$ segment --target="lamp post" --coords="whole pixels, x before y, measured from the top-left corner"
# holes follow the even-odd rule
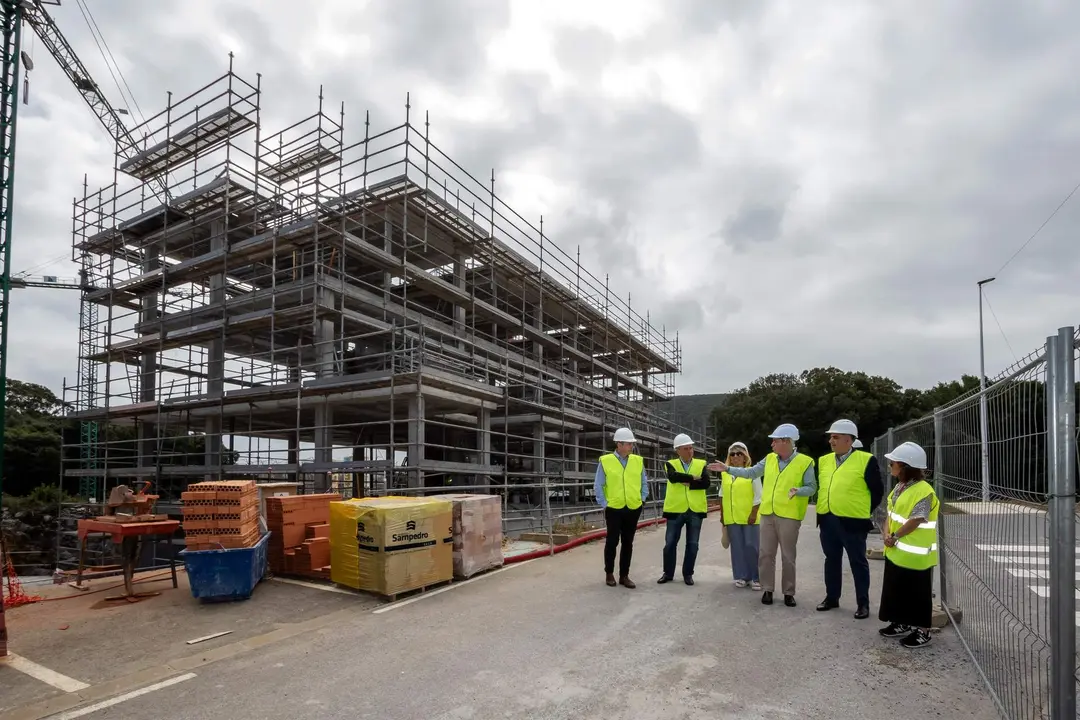
[[[981,459],[981,496],[982,502],[989,502],[990,496],[988,434],[988,419],[985,377],[985,355],[983,317],[983,286],[994,281],[996,277],[990,277],[977,282],[979,294],[979,335],[980,357],[979,384],[980,393],[979,402],[980,413]]]

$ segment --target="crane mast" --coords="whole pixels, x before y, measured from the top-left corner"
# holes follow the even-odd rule
[[[138,153],[138,144],[120,117],[127,112],[116,109],[109,102],[45,8],[46,5],[59,5],[61,0],[0,0],[3,52],[0,62],[0,185],[0,325],[0,494],[3,486],[6,418],[8,339],[11,288],[42,287],[86,289],[86,272],[75,282],[46,278],[12,277],[10,268],[15,178],[15,159],[21,67],[23,61],[21,32],[24,20],[37,35],[115,142],[117,154],[126,159]],[[84,409],[93,405],[95,388],[93,362],[79,357],[79,403]],[[97,468],[97,423],[85,423],[81,424],[82,463],[84,468]],[[80,334],[91,326],[98,308],[83,298],[80,310]],[[0,602],[0,657],[6,655],[7,636],[2,607]],[[160,199],[167,204],[168,196],[164,183],[158,179],[156,184]],[[95,478],[87,478],[92,488]]]

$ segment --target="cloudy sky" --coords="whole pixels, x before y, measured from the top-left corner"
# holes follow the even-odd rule
[[[293,1],[277,0],[86,0],[141,110],[148,116],[164,108],[166,90],[184,95],[224,72],[231,50],[244,77],[262,73],[265,124],[275,130],[313,112],[320,83],[328,100],[346,104],[347,132],[362,138],[363,112],[370,109],[376,129],[400,124],[407,90],[415,110],[431,112],[431,138],[477,176],[496,168],[503,197],[527,216],[544,215],[546,232],[572,253],[580,245],[584,263],[658,323],[679,331],[685,354],[679,392],[720,392],[735,389],[763,374],[827,365],[888,375],[906,386],[924,387],[978,369],[977,279],[997,274],[987,293],[997,319],[987,313],[987,367],[991,376],[1041,343],[1060,326],[1080,322],[1080,252],[1076,250],[1080,192],[1012,259],[1080,180],[1079,3],[1062,0],[945,0],[918,4],[898,1],[698,0],[551,0],[545,3],[504,0],[320,0],[298,14]],[[35,57],[29,106],[20,108],[13,270],[75,276],[73,264],[49,260],[70,255],[71,203],[87,173],[94,188],[111,182],[111,142],[39,41],[27,37],[25,49]],[[58,290],[17,290],[11,311],[9,375],[58,388],[76,375],[78,293]],[[116,105],[125,106],[75,0],[53,10],[58,24]]]

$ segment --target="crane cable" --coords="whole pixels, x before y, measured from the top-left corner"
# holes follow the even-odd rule
[[[139,115],[140,122],[144,122],[145,118],[129,85],[113,55],[104,36],[96,22],[89,7],[85,4],[85,0],[75,0],[97,46],[104,60],[116,87],[125,103],[130,104]],[[125,95],[125,86],[128,90]]]

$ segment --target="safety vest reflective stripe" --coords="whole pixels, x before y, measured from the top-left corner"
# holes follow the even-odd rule
[[[889,514],[889,518],[903,526],[910,518],[902,516],[894,512],[890,512]],[[937,521],[932,521],[926,520],[918,526],[921,529],[936,529],[937,525]]]
[[[619,509],[628,508],[633,510],[642,506],[641,488],[644,469],[644,464],[641,456],[632,454],[628,456],[625,468],[615,454],[611,453],[601,456],[600,463],[605,472],[604,493],[608,507],[612,509]]]
[[[917,555],[928,555],[932,552],[937,552],[937,544],[933,543],[929,548],[910,545],[899,540],[896,543],[895,547],[901,550]]]
[[[689,511],[702,514],[707,512],[707,498],[705,489],[693,490],[683,483],[674,483],[669,481],[666,488],[665,499],[663,510],[664,513],[680,514]],[[675,458],[668,461],[668,465],[674,470],[680,473],[684,472],[698,479],[706,468],[706,461],[695,457],[689,464],[689,470],[684,470],[681,459]]]

